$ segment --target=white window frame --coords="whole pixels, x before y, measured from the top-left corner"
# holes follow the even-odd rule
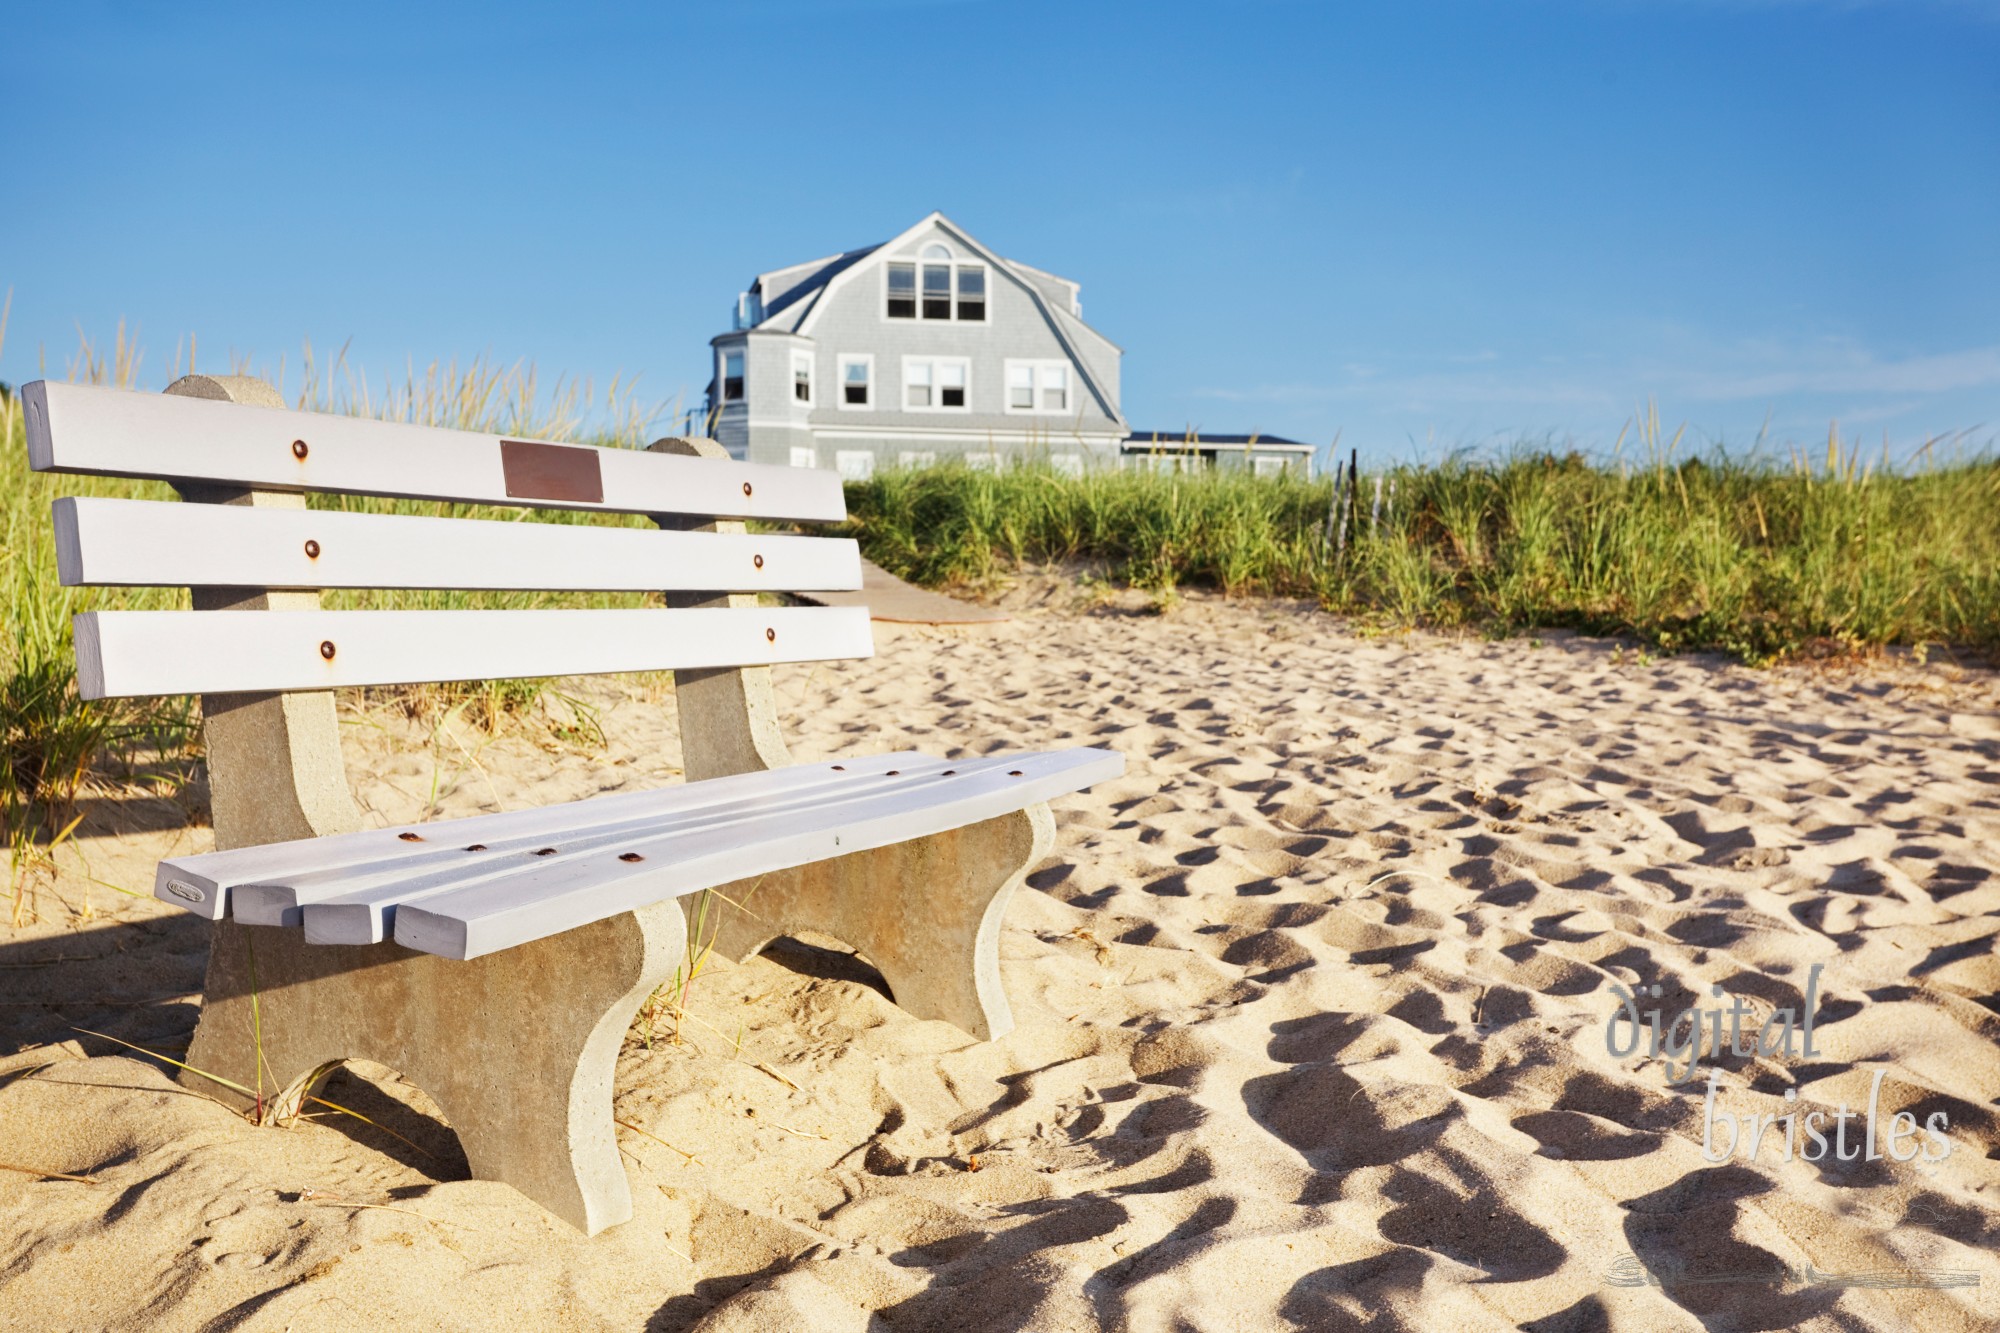
[[[795,445],[790,447],[790,467],[797,468],[816,469],[818,465],[816,448],[812,446],[799,446]]]
[[[1049,463],[1052,470],[1059,475],[1075,477],[1084,474],[1084,460],[1081,452],[1057,452],[1049,455]]]
[[[1003,408],[1007,414],[1029,416],[1073,416],[1076,412],[1077,394],[1080,378],[1073,364],[1066,360],[1030,360],[1009,358],[1004,363],[1004,389]],[[1048,386],[1049,371],[1060,370],[1064,375],[1065,406],[1060,409],[1051,409],[1040,406]],[[1032,377],[1032,405],[1024,408],[1013,405],[1014,376],[1017,370],[1026,370]]]
[[[940,413],[950,415],[966,415],[972,411],[973,393],[970,358],[961,356],[918,355],[902,357],[902,380],[898,387],[900,411],[911,413]],[[938,369],[947,366],[957,366],[964,373],[965,403],[961,406],[944,406],[936,401],[940,394]],[[909,402],[909,389],[913,366],[924,365],[929,367],[933,400],[929,406],[912,406]]]
[[[963,460],[968,469],[976,471],[997,473],[1005,469],[1006,457],[1003,453],[993,451],[968,451],[963,456]]]
[[[898,451],[898,467],[904,469],[935,466],[937,458],[936,450],[919,450],[903,449]]]
[[[954,261],[952,267],[952,322],[962,322],[970,324],[990,324],[992,285],[992,268],[982,260],[963,261]],[[968,269],[980,270],[982,274],[981,318],[974,320],[963,319],[960,313],[960,305],[963,300],[962,283],[962,273]]]
[[[835,404],[837,408],[853,411],[867,411],[876,409],[878,384],[875,369],[875,357],[871,354],[840,354],[837,358],[837,393]],[[861,365],[867,369],[867,401],[858,404],[848,402],[846,394],[848,369],[855,365]]]
[[[1293,459],[1287,455],[1273,454],[1253,454],[1251,458],[1251,466],[1253,477],[1260,478],[1284,475],[1290,471],[1293,465]]]
[[[788,401],[810,407],[815,405],[816,392],[815,357],[810,351],[794,350],[791,355],[791,383],[792,393]],[[799,373],[802,368],[805,373],[806,396],[802,399],[797,396],[796,391]]]
[[[842,480],[866,481],[874,475],[877,454],[871,449],[842,449],[835,452],[835,467]]]
[[[720,401],[725,404],[747,401],[747,347],[719,349],[716,375]],[[740,390],[733,398],[728,391],[728,366],[732,356],[739,362],[740,372],[736,377],[740,382]]]
[[[917,254],[889,257],[882,262],[878,305],[878,321],[888,323],[937,324],[962,322],[972,325],[991,325],[994,302],[994,266],[981,256],[962,257],[954,250],[937,242],[926,244]],[[912,316],[890,316],[887,307],[890,291],[888,279],[890,265],[910,265],[914,271],[916,310]],[[943,317],[930,317],[923,313],[924,294],[923,273],[926,266],[944,265],[949,269],[948,313]],[[959,314],[960,290],[960,270],[969,268],[984,270],[985,280],[981,319],[961,321]],[[942,258],[928,254],[933,249],[946,252]]]

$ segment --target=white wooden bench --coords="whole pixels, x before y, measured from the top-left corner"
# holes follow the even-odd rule
[[[835,473],[734,463],[712,441],[662,440],[646,451],[573,446],[289,411],[262,380],[190,375],[159,395],[38,381],[21,390],[34,469],[167,479],[185,503],[67,497],[54,505],[60,577],[66,585],[189,586],[193,611],[89,611],[74,620],[79,684],[84,697],[201,695],[217,851],[162,862],[156,895],[214,922],[204,1006],[188,1064],[287,1099],[330,1063],[357,1057],[393,1067],[434,1096],[458,1133],[475,1176],[505,1181],[588,1234],[629,1218],[632,1206],[610,1119],[614,1059],[636,1009],[689,955],[680,895],[721,889],[716,953],[745,960],[778,936],[813,931],[849,943],[877,967],[902,1008],[990,1040],[1012,1026],[996,950],[1008,896],[1053,841],[1046,801],[1122,772],[1119,755],[1096,748],[948,761],[908,752],[843,763],[792,764],[777,728],[769,665],[868,656],[873,648],[865,608],[761,607],[755,593],[859,588],[858,552],[850,540],[746,533],[742,519],[828,521],[845,515]],[[397,828],[366,829],[344,780],[332,693],[337,687],[673,669],[688,783],[555,806]],[[593,610],[323,611],[324,588],[644,590],[666,593],[668,608]],[[659,530],[316,511],[304,507],[308,491],[650,515]]]

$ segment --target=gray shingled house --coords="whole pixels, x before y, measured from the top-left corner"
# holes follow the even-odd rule
[[[739,296],[731,330],[711,340],[714,360],[707,405],[711,434],[735,456],[757,462],[836,467],[850,478],[870,475],[879,468],[961,460],[974,467],[1000,467],[1012,458],[1039,458],[1062,470],[1115,465],[1136,454],[1163,465],[1171,455],[1183,463],[1238,461],[1263,473],[1278,465],[1308,466],[1312,447],[1272,437],[1200,437],[1181,432],[1132,433],[1118,405],[1121,349],[1082,320],[1077,283],[999,256],[937,212],[885,243],[763,273]]]

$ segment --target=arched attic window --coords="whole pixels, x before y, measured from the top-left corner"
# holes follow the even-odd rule
[[[934,242],[921,250],[918,263],[892,262],[886,266],[886,312],[889,319],[914,318],[984,322],[986,306],[986,269],[982,263],[955,259],[950,247]]]

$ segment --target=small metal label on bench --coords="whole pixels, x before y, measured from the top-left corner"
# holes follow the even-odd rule
[[[206,895],[203,890],[180,881],[174,881],[170,880],[166,886],[169,893],[190,903],[204,903]]]
[[[574,446],[504,439],[500,441],[506,494],[511,498],[565,502],[601,503],[604,499],[599,448],[588,446]]]

